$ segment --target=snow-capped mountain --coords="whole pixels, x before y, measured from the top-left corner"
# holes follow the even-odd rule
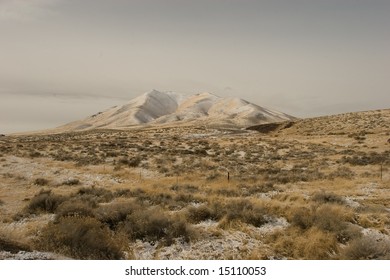
[[[121,106],[116,106],[105,111],[93,115],[83,120],[70,123],[59,128],[66,130],[81,130],[101,128],[126,128],[139,125],[154,125],[169,124],[173,123],[178,124],[203,124],[219,126],[224,126],[245,127],[258,124],[291,120],[296,118],[283,113],[264,108],[239,98],[226,97],[220,97],[207,92],[191,95],[182,94],[174,92],[162,92],[153,90],[133,99]]]

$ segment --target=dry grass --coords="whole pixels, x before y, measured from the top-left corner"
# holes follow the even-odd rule
[[[362,260],[381,259],[390,260],[390,240],[378,240],[372,237],[365,236],[354,240],[342,251],[341,256],[342,259],[357,260]]]
[[[193,231],[189,225],[179,216],[173,217],[162,212],[160,208],[152,208],[145,211],[140,206],[137,210],[136,208],[132,213],[128,214],[122,224],[121,228],[129,237],[132,241],[138,239],[150,242],[155,242],[159,241],[163,244],[168,245],[172,244],[175,238],[182,238],[188,243],[194,236]]]
[[[29,245],[20,243],[19,241],[14,240],[4,237],[0,236],[0,251],[8,251],[6,252],[16,253],[20,251],[31,251],[31,249]]]
[[[110,230],[95,219],[90,217],[62,217],[57,222],[48,224],[43,230],[39,240],[36,245],[39,249],[51,251],[78,259],[121,259],[124,257],[123,250],[118,242],[110,232]]]
[[[389,135],[390,110],[384,110],[310,119],[263,129],[260,133],[209,127],[154,127],[124,131],[116,130],[104,130],[46,135],[9,136],[1,140],[0,205],[2,243],[12,248],[15,239],[30,247],[51,251],[76,258],[89,259],[132,258],[131,247],[141,244],[160,250],[181,252],[182,246],[198,252],[206,248],[222,248],[220,252],[209,254],[221,258],[247,257],[253,258],[324,259],[388,259],[387,239],[376,241],[361,233],[367,230],[375,230],[386,236],[390,236],[390,221],[388,210],[390,206]],[[240,255],[228,254],[226,249],[235,244],[243,245]],[[247,250],[251,246],[259,250]]]

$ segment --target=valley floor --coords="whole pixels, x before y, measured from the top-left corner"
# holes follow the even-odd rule
[[[288,259],[390,259],[390,253],[390,116],[390,109],[300,121],[265,132],[197,127],[148,128],[133,130],[106,130],[45,135],[6,136],[0,139],[0,259]]]

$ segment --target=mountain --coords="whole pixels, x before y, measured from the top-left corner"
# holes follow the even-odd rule
[[[178,124],[198,124],[218,126],[245,127],[265,123],[277,122],[296,119],[286,114],[261,107],[242,99],[229,97],[225,98],[206,92],[193,95],[189,95],[172,92],[162,92],[153,90],[131,100],[127,104],[113,107],[105,111],[93,115],[83,120],[73,122],[58,128],[65,130],[83,130],[101,128],[125,128],[147,124],[149,125]]]

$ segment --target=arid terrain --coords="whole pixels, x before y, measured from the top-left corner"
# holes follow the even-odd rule
[[[122,130],[94,130],[53,134],[12,135],[0,137],[0,259],[289,259],[390,259],[390,109],[382,110],[345,114],[255,126],[248,129],[238,129],[196,125],[186,126],[152,126]]]

